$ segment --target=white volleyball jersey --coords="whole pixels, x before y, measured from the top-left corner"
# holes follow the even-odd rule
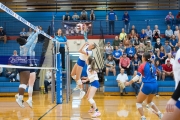
[[[86,54],[87,55],[80,53],[79,59],[84,60],[82,61],[86,61],[89,55],[90,57],[92,54],[92,50],[89,51],[88,49],[89,45],[87,44],[88,45],[84,46],[83,50]]]
[[[88,65],[87,70],[88,80],[89,78],[90,83],[96,80],[99,80],[98,76],[96,71],[90,72],[91,71],[91,67],[92,66]]]

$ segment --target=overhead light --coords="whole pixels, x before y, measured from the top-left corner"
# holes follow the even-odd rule
[[[81,53],[68,53],[71,55],[79,55]]]
[[[35,9],[36,8],[29,7],[26,9],[31,10]]]
[[[71,55],[74,56],[80,56],[78,55]]]
[[[14,0],[11,2],[27,2],[27,0]]]

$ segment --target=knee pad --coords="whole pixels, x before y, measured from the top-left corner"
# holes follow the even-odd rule
[[[150,108],[151,107],[154,105],[156,105],[152,102],[148,104]]]
[[[20,88],[26,89],[27,87],[28,86],[24,84],[20,84],[19,87]]]
[[[82,81],[80,80],[78,80],[77,83],[77,85],[82,85]]]
[[[76,79],[76,75],[73,75],[72,77],[75,81]]]
[[[95,103],[95,101],[91,98],[88,100],[91,105]]]
[[[28,93],[33,93],[33,88],[34,87],[30,86],[28,88]]]
[[[136,103],[136,108],[138,109],[142,107],[142,103]]]

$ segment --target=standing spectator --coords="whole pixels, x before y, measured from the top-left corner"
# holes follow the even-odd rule
[[[159,51],[158,50],[157,56],[161,64],[163,64],[164,63],[166,58],[166,54],[165,50],[163,46],[162,45]]]
[[[162,45],[160,42],[160,38],[157,38],[156,42],[154,46],[154,51],[156,55],[160,49]]]
[[[74,16],[73,14],[72,19],[76,21],[77,20],[79,20],[79,16],[76,11],[75,13],[74,11]]]
[[[170,26],[168,24],[167,29],[165,32],[165,34],[166,40],[170,40],[171,36],[172,38],[173,32],[174,31],[172,31]]]
[[[136,96],[136,98],[138,94],[140,89],[142,80],[142,76],[138,78],[140,79],[136,81],[137,82],[132,83],[132,87],[134,88]],[[134,78],[137,74],[137,70],[135,70],[133,75],[132,78]]]
[[[119,73],[116,79],[118,83],[118,85],[120,88],[120,92],[121,94],[119,95],[123,96],[123,92],[125,92],[126,95],[127,93],[125,87],[126,87],[125,84],[128,80],[128,78],[127,74],[124,73],[124,69],[122,68],[121,67],[120,74]]]
[[[165,18],[165,22],[172,27],[174,19],[174,17],[170,11],[169,13]]]
[[[14,68],[6,68],[6,69],[5,73],[6,77],[10,79],[10,82],[15,82],[16,76],[17,72],[16,74],[16,69]]]
[[[84,8],[83,7],[80,18],[82,20],[88,20],[88,14]]]
[[[119,40],[118,36],[115,36],[115,40],[113,42],[113,48],[114,50],[116,45],[117,47],[121,41]]]
[[[146,34],[144,29],[142,29],[140,36],[141,43],[142,42],[145,44],[147,44],[147,34]]]
[[[169,44],[171,47],[172,48],[177,46],[178,41],[175,36],[176,35],[172,35],[171,40],[170,38],[170,43]]]
[[[7,38],[5,30],[4,32],[2,25],[0,28],[0,40],[3,40],[4,42],[4,44],[6,44]]]
[[[145,52],[145,47],[143,43],[140,43],[139,47],[137,49],[137,54],[139,59],[141,60],[142,56]]]
[[[179,27],[180,21],[180,11],[179,11],[176,17],[176,23]]]
[[[153,31],[153,41],[156,41],[157,38],[160,38],[160,30],[158,29],[158,25],[155,25],[154,29],[155,28]]]
[[[112,8],[111,9],[111,10],[108,14],[106,18],[106,20],[109,20],[109,35],[111,34],[111,30],[112,28],[112,32],[114,36],[114,30],[115,20],[117,20],[117,16],[115,12],[114,12]]]
[[[128,33],[130,25],[130,17],[127,11],[125,11],[123,16],[122,19],[124,22],[124,24],[125,32]]]
[[[165,43],[164,47],[166,55],[169,53],[171,53],[171,47],[169,45],[169,41],[166,40]]]
[[[24,27],[20,33],[20,37],[27,39],[25,38],[27,38],[27,34],[25,29]]]
[[[167,60],[166,58],[165,63],[166,65],[168,60],[171,62],[169,63],[173,65],[173,64],[175,60],[173,59],[175,58],[173,58],[171,53],[168,53],[167,56]]]
[[[0,76],[2,76],[3,70],[2,66],[1,68],[0,66]]]
[[[124,30],[124,28],[122,28],[122,31],[119,36],[119,39],[122,43],[123,41],[127,36],[127,35]]]
[[[179,39],[179,27],[177,26],[175,26],[175,29],[174,34],[177,40]]]
[[[135,25],[132,25],[132,27],[129,32],[130,34],[133,29],[135,33],[138,34],[137,29],[136,30]]]
[[[177,51],[176,52],[176,47],[173,47],[172,49],[172,53],[171,53],[173,57],[174,58],[175,58]]]
[[[151,41],[147,41],[147,44],[145,48],[145,52],[147,52],[153,50],[153,48],[151,44]]]
[[[136,30],[131,30],[131,33],[129,35],[129,39],[132,45],[133,44],[134,45],[135,40],[139,39],[138,38],[138,36],[135,31]]]
[[[108,76],[109,72],[113,72],[113,75],[116,76],[116,68],[115,70],[116,65],[115,61],[113,59],[112,55],[109,55],[107,59],[105,60],[106,72],[106,76]]]
[[[137,71],[140,64],[140,59],[139,61],[138,56],[139,55],[135,54],[133,60],[132,59],[132,64],[134,68],[133,70]]]
[[[14,50],[13,53],[12,57],[13,56],[18,56],[17,51],[18,50]]]
[[[41,34],[39,34],[38,37],[38,42],[42,42],[43,43],[45,39],[45,36]],[[40,26],[37,27],[42,31],[43,31],[43,28]]]
[[[104,48],[105,54],[105,58],[106,58],[110,55],[111,55],[113,51],[113,47],[111,46],[110,42],[107,42],[107,44]]]
[[[122,42],[120,42],[119,45],[119,50],[121,50],[122,54],[124,52],[126,48],[124,47]]]
[[[126,53],[127,55],[130,59],[131,60],[134,56],[136,52],[136,51],[134,47],[133,48],[131,43],[127,49],[126,47]]]
[[[122,51],[118,49],[118,46],[115,46],[115,50],[113,52],[113,56],[114,60],[116,63],[117,65],[119,62],[120,58],[122,55]]]
[[[120,70],[122,68],[126,70],[128,75],[132,74],[129,72],[131,71],[130,66],[130,59],[128,58],[126,53],[123,53],[123,55],[120,59],[119,66]]]
[[[162,67],[159,60],[155,60],[155,64],[157,76],[157,80],[161,80],[162,74]]]
[[[174,77],[172,68],[172,64],[170,64],[170,60],[167,60],[167,64],[163,64],[162,66],[163,70],[162,79],[164,81],[166,76],[170,76]]]
[[[91,9],[90,18],[91,21],[95,20],[95,14],[93,9]]]
[[[63,21],[67,21],[68,20],[69,22],[70,18],[69,12],[66,12],[65,16],[64,14],[63,17]]]
[[[32,34],[32,28],[29,27],[29,30],[26,34],[27,38],[28,37]]]
[[[151,30],[149,25],[148,25],[146,30],[145,28],[145,32],[146,34],[148,39],[152,41],[152,30]]]

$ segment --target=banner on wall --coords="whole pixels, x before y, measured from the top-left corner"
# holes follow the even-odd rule
[[[67,36],[74,36],[83,35],[84,33],[84,23],[87,27],[87,29],[88,35],[92,35],[92,22],[62,22],[64,28],[64,32],[66,35]]]

